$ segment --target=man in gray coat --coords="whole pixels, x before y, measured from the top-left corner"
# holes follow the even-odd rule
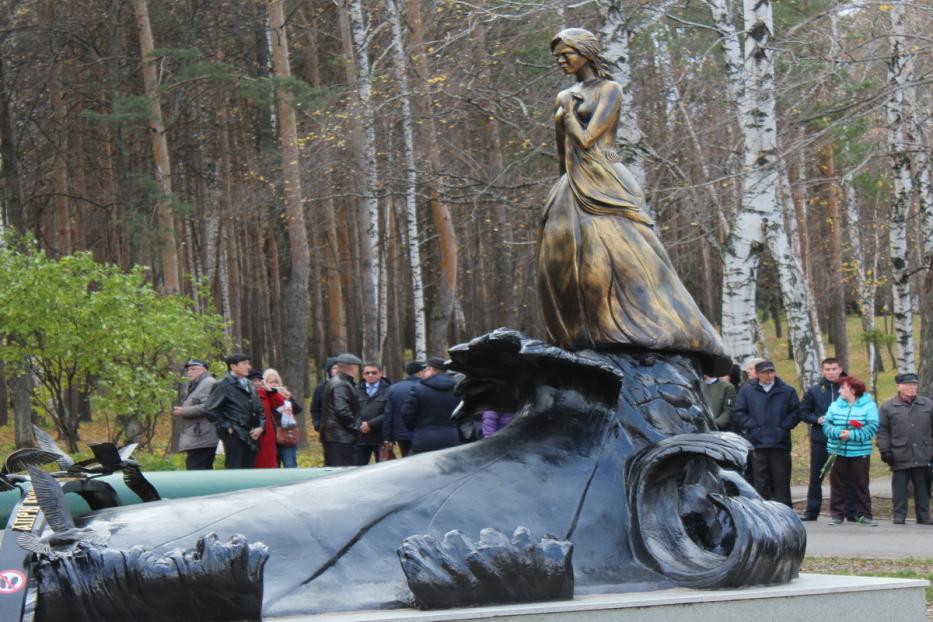
[[[173,407],[173,415],[180,418],[181,431],[177,450],[186,452],[186,470],[212,470],[218,439],[214,426],[208,419],[205,404],[216,381],[208,372],[208,364],[202,360],[192,359],[185,364],[185,368],[189,382],[186,395],[181,405]]]
[[[933,400],[918,394],[919,377],[912,372],[895,376],[897,394],[882,405],[879,414],[879,425],[876,440],[883,461],[889,465],[892,471],[893,524],[904,524],[907,514],[908,501],[907,492],[908,480],[913,484],[917,524],[931,524],[929,484],[926,479],[930,463],[933,458]]]

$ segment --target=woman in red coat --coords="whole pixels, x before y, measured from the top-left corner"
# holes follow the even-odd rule
[[[260,376],[260,381],[257,385],[258,392],[262,403],[266,419],[264,432],[259,439],[259,449],[256,459],[255,468],[278,468],[278,462],[275,429],[273,419],[273,414],[275,410],[284,404],[284,398],[276,389],[267,387]]]

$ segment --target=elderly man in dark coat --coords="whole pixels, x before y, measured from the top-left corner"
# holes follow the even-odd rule
[[[933,457],[933,399],[918,395],[919,377],[913,373],[905,373],[895,377],[897,394],[883,404],[879,412],[879,427],[876,440],[882,459],[892,470],[893,524],[905,524],[908,506],[908,480],[912,484],[914,491],[915,510],[918,524],[931,524],[929,484],[927,480],[929,466]]]
[[[754,447],[753,463],[754,485],[761,496],[767,500],[774,500],[792,507],[790,489],[791,461],[791,445],[790,430],[799,423],[799,401],[796,391],[777,377],[774,365],[769,361],[763,361],[755,366],[756,379],[748,381],[739,391],[733,411],[733,419],[741,433]]]
[[[356,425],[360,407],[356,384],[362,362],[358,357],[348,352],[336,357],[337,373],[327,381],[324,391],[320,435],[324,449],[325,466],[356,466]]]
[[[459,436],[457,424],[450,418],[461,400],[454,394],[455,380],[447,374],[443,359],[431,358],[428,362],[421,381],[413,387],[402,408],[402,417],[406,426],[413,431],[412,454],[422,453],[459,445]]]
[[[209,420],[213,423],[217,434],[223,444],[225,453],[225,468],[230,469],[254,468],[259,445],[258,440],[265,428],[265,417],[263,407],[255,387],[247,379],[251,367],[249,355],[243,353],[235,353],[226,358],[228,372],[226,376],[215,384],[205,405]]]
[[[191,359],[184,365],[189,380],[186,395],[181,405],[173,408],[173,415],[181,418],[178,451],[186,453],[186,470],[212,470],[218,439],[215,429],[209,420],[205,405],[216,381],[208,372],[208,363],[198,359]]]

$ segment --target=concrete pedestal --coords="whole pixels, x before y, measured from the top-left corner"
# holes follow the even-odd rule
[[[663,622],[784,622],[804,620],[823,622],[924,622],[926,609],[924,588],[929,584],[924,580],[801,574],[800,578],[787,585],[716,591],[702,591],[676,588],[662,591],[619,594],[584,595],[569,601],[422,612],[409,609],[353,612],[267,619],[292,622],[397,622],[464,621],[502,619],[511,622]]]

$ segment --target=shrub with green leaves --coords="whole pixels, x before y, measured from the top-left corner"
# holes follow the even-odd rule
[[[217,359],[230,347],[223,318],[210,310],[197,311],[188,297],[158,295],[147,281],[144,268],[138,266],[125,273],[115,265],[95,262],[89,253],[79,253],[56,259],[50,258],[31,241],[0,247],[0,357],[12,371],[28,369],[38,382],[33,395],[37,407],[52,419],[73,452],[77,449],[79,413],[73,411],[68,395],[72,392],[90,396],[95,411],[108,417],[108,426],[120,416],[131,418],[143,425],[143,444],[151,442],[159,416],[169,416],[179,378],[180,363],[192,356]]]

